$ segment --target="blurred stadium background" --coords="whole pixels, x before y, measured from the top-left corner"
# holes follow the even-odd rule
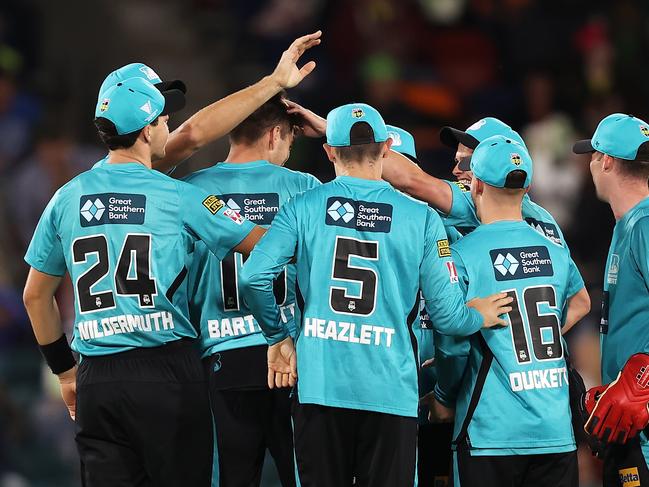
[[[571,154],[572,141],[591,134],[600,118],[619,110],[646,119],[649,114],[648,94],[649,3],[644,1],[440,0],[71,0],[1,0],[0,5],[0,487],[79,485],[73,426],[60,399],[57,385],[42,365],[20,297],[27,268],[21,258],[44,206],[57,188],[104,156],[91,121],[98,88],[106,73],[128,62],[141,61],[151,65],[164,78],[183,78],[189,87],[189,106],[171,121],[172,128],[203,105],[254,82],[272,70],[282,51],[296,36],[322,28],[324,42],[305,57],[318,61],[316,72],[288,96],[323,115],[340,103],[363,101],[378,107],[387,122],[406,128],[416,136],[419,155],[429,173],[450,178],[453,153],[441,146],[437,134],[443,124],[465,127],[486,114],[502,118],[523,134],[535,162],[534,200],[551,211],[562,227],[592,296],[593,312],[567,336],[575,362],[590,386],[599,382],[598,324],[602,274],[613,222],[609,208],[596,200],[586,161]],[[317,140],[297,140],[288,166],[313,173],[325,182],[334,175]],[[227,153],[226,139],[197,154],[176,172],[181,175],[222,159]],[[598,485],[598,465],[585,450],[580,457],[582,486]],[[70,290],[63,290],[60,297],[65,317],[72,317]],[[263,485],[276,485],[270,470]]]

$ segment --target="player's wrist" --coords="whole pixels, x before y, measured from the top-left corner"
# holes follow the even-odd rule
[[[60,338],[49,344],[43,345],[39,345],[40,350],[46,361],[46,362],[54,374],[59,375],[72,371],[76,365],[76,361],[73,355],[65,334],[62,334]]]
[[[278,75],[274,72],[261,79],[258,83],[259,85],[269,92],[271,97],[280,92],[284,87],[281,82]]]

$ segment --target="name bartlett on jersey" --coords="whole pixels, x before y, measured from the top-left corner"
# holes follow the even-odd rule
[[[255,320],[253,314],[249,314],[242,316],[228,317],[220,319],[210,319],[207,321],[209,338],[223,338],[231,336],[240,336],[257,332],[261,332],[261,329]],[[279,307],[281,319],[285,323],[289,323],[288,312],[293,319],[295,318],[295,302]]]

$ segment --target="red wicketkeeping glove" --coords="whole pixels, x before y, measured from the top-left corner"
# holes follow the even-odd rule
[[[597,399],[594,391],[589,401],[597,401],[585,426],[586,432],[606,443],[624,443],[629,439],[635,436],[649,424],[649,354],[639,353],[630,357],[615,381],[613,381]]]

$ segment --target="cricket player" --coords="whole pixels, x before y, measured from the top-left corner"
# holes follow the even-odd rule
[[[418,487],[442,487],[448,485],[452,458],[451,444],[453,427],[451,422],[442,422],[432,423],[428,421],[428,409],[426,400],[420,409],[418,425],[418,446],[417,465]],[[419,396],[423,397],[427,394],[432,394],[437,380],[437,369],[432,358],[435,353],[433,324],[425,307],[425,299],[420,295],[420,314],[413,324],[412,329],[418,344],[419,372]],[[391,150],[398,152],[416,163],[417,157],[414,137],[409,132],[396,126],[386,125],[389,136],[392,140]],[[462,236],[453,226],[445,226],[447,237],[451,244]]]
[[[161,92],[141,77],[125,79],[108,89],[94,111],[98,134],[109,150],[108,163],[78,176],[56,191],[41,218],[24,259],[31,266],[23,297],[38,342],[49,366],[59,378],[63,398],[76,424],[83,486],[153,485],[160,486],[209,486],[211,481],[213,440],[208,395],[201,363],[194,343],[198,333],[189,321],[187,271],[195,244],[200,240],[221,260],[232,250],[247,254],[264,231],[225,206],[215,195],[151,170],[153,160],[164,158],[168,133],[168,114],[184,106],[183,92]],[[75,320],[72,347],[82,358],[78,368],[62,329],[55,293],[67,271],[74,287]]]
[[[392,143],[380,114],[368,105],[360,103],[341,106],[328,113],[326,152],[337,173],[336,180],[296,196],[281,208],[267,234],[244,265],[240,280],[246,300],[268,341],[269,385],[290,386],[300,376],[293,412],[295,448],[299,485],[320,487],[350,485],[355,478],[356,485],[407,486],[415,482],[418,401],[417,359],[411,338],[411,327],[419,311],[419,289],[423,292],[433,325],[443,333],[469,335],[482,327],[505,323],[497,316],[510,310],[502,294],[474,301],[467,308],[459,290],[446,236],[439,216],[422,203],[403,195],[381,179],[381,165]],[[283,321],[273,290],[272,281],[294,257],[297,265],[297,302],[302,312],[297,334],[297,360],[289,328]]]
[[[647,465],[649,450],[646,433],[642,431],[649,423],[647,407],[649,400],[649,333],[646,326],[649,321],[649,123],[630,115],[616,113],[603,118],[591,139],[577,142],[573,149],[577,154],[591,153],[590,168],[598,197],[609,204],[616,221],[604,275],[604,290],[600,330],[601,348],[602,387],[593,389],[586,394],[587,408],[591,414],[586,426],[587,433],[608,444],[603,453],[604,465],[603,485],[630,487],[649,484],[649,471]]]
[[[227,134],[243,120],[268,100],[283,90],[297,85],[315,69],[316,63],[311,61],[298,68],[297,62],[305,51],[320,44],[321,30],[296,39],[282,55],[274,71],[255,84],[232,94],[205,107],[193,115],[170,134],[165,156],[159,160],[153,161],[153,167],[163,172],[171,171],[179,164],[204,146]],[[130,63],[112,72],[104,79],[98,94],[98,103],[102,102],[106,89],[125,79],[133,77],[140,77],[154,84],[163,94],[168,91],[186,93],[186,84],[179,80],[165,81],[150,67],[142,63]],[[106,163],[106,157],[94,165],[100,166]]]
[[[267,344],[255,319],[244,301],[239,284],[243,255],[234,253],[219,261],[201,241],[195,245],[192,264],[189,271],[191,321],[200,327],[201,350],[207,372],[212,410],[215,419],[219,458],[221,487],[236,486],[259,486],[266,450],[273,456],[283,487],[295,486],[289,389],[269,390],[267,382]],[[268,227],[282,205],[295,195],[320,185],[315,177],[283,167],[289,156],[295,129],[294,118],[286,112],[285,93],[280,93],[262,105],[230,133],[230,151],[225,161],[186,177],[185,181],[216,195],[229,207],[237,211],[247,220]],[[295,292],[295,266],[289,263],[275,282],[275,294],[283,322],[290,327],[294,336]]]
[[[521,204],[533,176],[532,161],[524,146],[504,136],[493,136],[482,141],[473,152],[470,168],[473,174],[471,193],[481,225],[451,246],[460,284],[467,298],[498,292],[505,293],[513,298],[512,309],[508,314],[509,328],[483,330],[469,338],[443,337],[437,344],[438,380],[435,390],[436,399],[448,407],[456,407],[454,434],[454,487],[485,486],[539,487],[543,486],[578,487],[578,466],[571,417],[566,353],[561,328],[573,324],[588,313],[589,305],[583,281],[566,247],[550,240],[533,229],[523,220]]]

